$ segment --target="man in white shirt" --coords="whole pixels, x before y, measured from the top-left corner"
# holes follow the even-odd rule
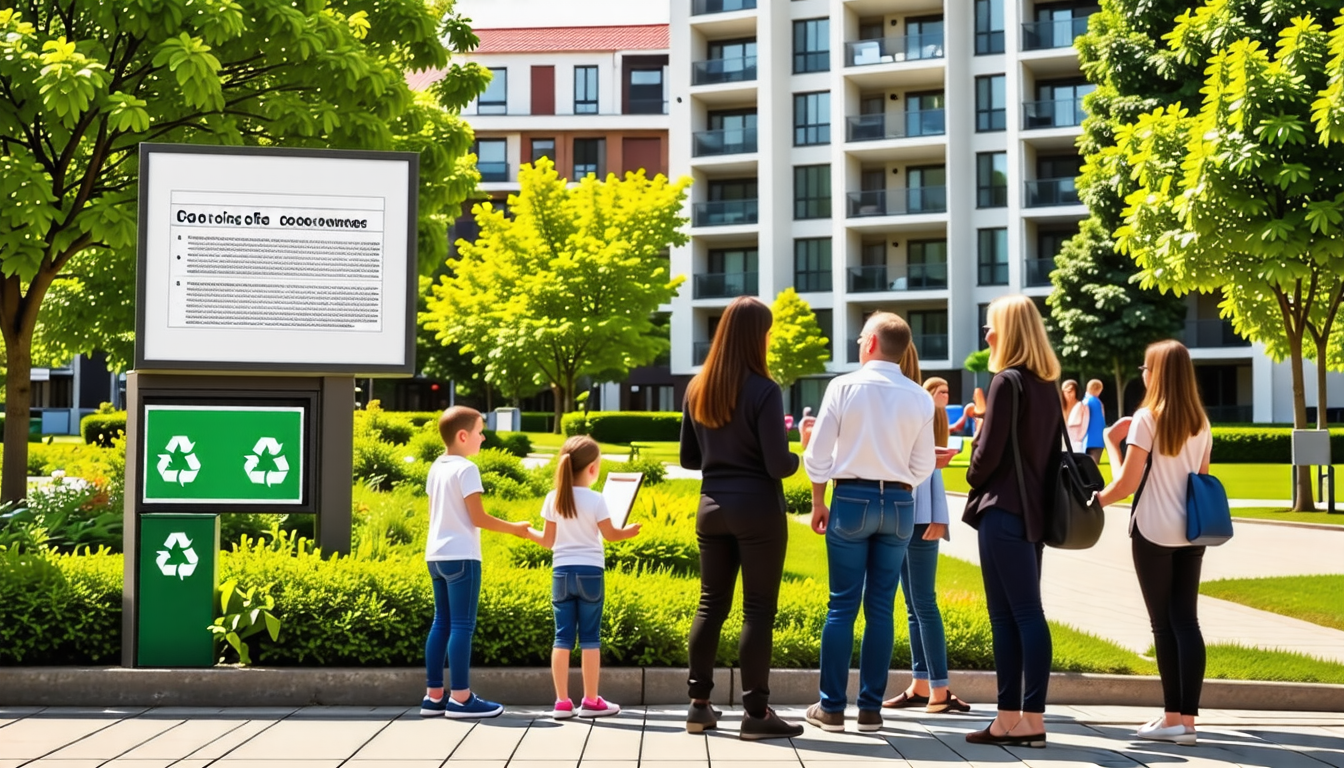
[[[855,621],[861,604],[866,622],[860,658],[859,731],[876,731],[882,727],[881,708],[893,646],[893,604],[901,566],[915,525],[912,489],[935,472],[934,404],[926,390],[903,375],[898,364],[912,340],[909,326],[896,314],[880,312],[870,316],[859,339],[861,369],[830,381],[816,419],[805,419],[801,427],[806,471],[813,484],[812,530],[826,536],[829,566],[830,602],[821,641],[820,702],[807,710],[807,721],[827,731],[842,731]],[[826,485],[835,481],[831,509],[825,503]]]

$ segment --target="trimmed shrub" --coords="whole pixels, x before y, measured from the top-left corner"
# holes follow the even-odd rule
[[[484,430],[485,440],[482,448],[489,449],[500,449],[520,458],[526,458],[532,451],[532,444],[530,438],[525,434],[518,432],[511,432],[501,434],[491,430]]]
[[[107,448],[112,447],[114,439],[119,435],[124,435],[126,430],[127,416],[126,412],[120,411],[111,413],[94,413],[84,417],[80,423],[80,433],[86,444],[96,445]]]
[[[108,553],[80,556],[54,555],[0,550],[0,665],[117,664],[120,657],[122,600],[122,555]]]
[[[525,412],[521,414],[521,429],[525,432],[536,432],[549,433],[553,431],[554,419],[554,414],[550,413],[530,412]]]
[[[804,471],[800,469],[795,475],[783,481],[783,490],[785,502],[785,509],[788,514],[809,514],[812,509],[812,493],[811,484]]]
[[[1291,463],[1291,429],[1256,427],[1213,427],[1212,463],[1244,463],[1287,464]],[[1330,429],[1331,457],[1337,462],[1344,459],[1344,429]]]
[[[366,434],[355,436],[353,444],[353,475],[356,480],[373,484],[381,490],[390,490],[394,483],[405,481],[407,477],[405,456],[410,454],[407,448],[382,441],[373,436]]]
[[[680,437],[681,412],[591,412],[586,415],[581,412],[566,414],[562,421],[562,430],[567,437],[586,433],[601,442],[618,443],[629,443],[635,441],[677,441]]]

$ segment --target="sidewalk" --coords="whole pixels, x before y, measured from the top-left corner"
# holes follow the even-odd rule
[[[632,709],[608,720],[554,722],[536,710],[517,710],[495,719],[476,723],[417,717],[418,709],[382,708],[75,710],[0,711],[0,768],[94,768],[259,768],[263,766],[315,768],[394,766],[401,768],[637,768],[720,768],[921,768],[988,765],[1063,768],[1082,765],[1127,766],[1183,763],[1204,768],[1267,766],[1318,768],[1344,766],[1344,716],[1240,711],[1205,711],[1201,720],[1201,741],[1192,748],[1133,740],[1134,727],[1154,715],[1150,710],[1110,707],[1051,707],[1046,715],[1050,746],[1041,750],[968,745],[963,734],[986,726],[992,708],[980,706],[965,716],[887,715],[885,729],[873,734],[843,733],[827,733],[809,726],[802,737],[789,741],[743,742],[736,738],[741,712],[728,707],[718,732],[693,736],[684,732],[682,708]],[[780,714],[801,722],[801,709],[788,709]]]
[[[1128,534],[1128,508],[1112,507],[1107,510],[1107,525],[1098,545],[1088,550],[1045,549],[1041,593],[1047,617],[1113,641],[1138,653],[1145,653],[1152,643],[1150,624],[1134,574]],[[1207,548],[1201,575],[1204,581],[1233,578],[1344,573],[1344,535],[1283,526],[1245,525],[1237,527],[1235,537],[1222,546]],[[1298,651],[1344,664],[1344,632],[1214,598],[1200,597],[1200,621],[1206,642]],[[979,564],[976,532],[959,522],[966,497],[950,494],[948,499],[953,541],[942,543],[941,553]]]

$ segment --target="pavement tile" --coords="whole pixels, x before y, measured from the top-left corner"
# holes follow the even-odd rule
[[[66,718],[36,716],[23,719],[3,729],[3,741],[0,745],[0,757],[7,759],[22,759],[31,760],[42,757],[113,724],[116,719],[78,718]]]
[[[803,768],[903,768],[910,764],[900,758],[890,758],[892,759],[873,760],[803,760]]]
[[[577,768],[578,764],[577,760],[572,761],[564,760],[518,760],[514,759],[508,763],[509,768]]]
[[[493,719],[478,721],[469,733],[465,736],[451,755],[451,761],[454,766],[460,760],[499,760],[508,761],[530,725],[530,720],[511,715],[505,715]]]
[[[392,761],[407,760],[437,760],[441,762],[447,759],[471,730],[474,723],[450,720],[446,718],[417,718],[413,719],[399,719],[389,724],[353,756],[353,761],[384,760]]]
[[[45,759],[23,764],[34,768],[98,768],[105,761],[96,759],[60,760],[45,760]]]
[[[592,727],[590,720],[571,719],[560,721],[546,718],[533,720],[530,726],[513,753],[510,764],[515,764],[521,761],[552,761],[569,762],[570,768],[574,767],[582,756]]]
[[[650,711],[646,716],[640,756],[642,766],[651,761],[659,762],[674,758],[673,762],[700,761],[709,761],[709,756],[705,734],[688,734],[685,729],[685,713],[683,709],[673,714]]]
[[[710,768],[710,764],[708,760],[669,761],[669,760],[646,760],[641,760],[639,764],[640,768]],[[458,768],[454,764],[453,768]]]
[[[644,718],[642,713],[623,711],[620,716],[595,721],[591,729],[581,757],[583,763],[598,761],[639,761],[643,736]]]
[[[452,760],[444,764],[453,768],[506,768],[508,762],[503,760],[497,761],[456,760]]]
[[[213,760],[227,756],[235,749],[260,733],[275,725],[279,721],[263,719],[256,720],[245,720],[213,741],[205,744],[188,755],[188,759],[195,760]]]
[[[218,761],[212,764],[211,768],[339,768],[344,761],[340,760],[256,759],[227,759]]]
[[[182,721],[167,719],[145,719],[135,718],[117,722],[83,739],[46,756],[49,760],[102,759],[116,758],[178,725]]]
[[[0,768],[18,768],[26,762],[25,760],[17,759],[0,759]]]
[[[173,763],[172,768],[207,768],[214,761],[203,759],[185,759]]]
[[[443,760],[367,760],[351,759],[343,764],[343,768],[441,768]]]
[[[389,723],[382,720],[356,720],[286,719],[263,731],[240,745],[226,756],[231,760],[343,760],[349,758]]]
[[[117,759],[102,764],[103,768],[169,768],[174,762],[173,760],[165,759],[150,760],[150,759]]]
[[[205,719],[193,719],[177,721],[175,726],[153,737],[121,755],[119,759],[156,760],[166,759],[173,760],[185,758],[225,735],[241,727],[246,721],[227,719],[216,719],[217,715]]]
[[[754,767],[760,762],[784,762],[797,766],[800,758],[790,739],[771,739],[755,741],[744,741],[739,738],[741,723],[741,716],[729,716],[725,712],[725,717],[721,718],[717,729],[706,732],[706,742],[711,763],[718,763],[724,761],[750,761]]]
[[[791,740],[799,758],[804,764],[837,762],[854,763],[876,760],[900,760],[900,756],[881,732],[871,733],[857,733],[853,731],[842,733],[829,732],[807,725],[803,736]]]
[[[639,768],[640,764],[637,760],[619,761],[589,760],[585,759],[580,762],[578,768]]]
[[[888,721],[880,735],[893,747],[900,757],[904,759],[914,768],[921,768],[936,763],[944,766],[948,763],[963,762],[965,759],[940,739],[931,738],[927,730],[920,723],[896,722]],[[966,730],[979,730],[985,721],[971,721]]]

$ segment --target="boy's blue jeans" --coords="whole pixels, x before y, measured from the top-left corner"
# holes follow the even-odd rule
[[[885,693],[894,642],[893,608],[900,571],[914,528],[914,502],[911,492],[889,484],[882,490],[875,484],[839,484],[834,490],[826,536],[830,591],[828,612],[821,639],[820,690],[822,710],[839,713],[846,707],[848,673],[853,651],[854,623],[862,604],[866,622],[860,655],[860,688],[857,706],[862,710],[878,711]]]
[[[948,686],[948,674],[945,631],[936,596],[935,582],[938,562],[939,539],[927,541],[922,538],[929,524],[919,524],[914,527],[901,573],[901,584],[907,611],[913,678],[917,680],[928,680],[931,687],[939,688]]]
[[[450,670],[450,690],[469,690],[470,663],[481,581],[481,562],[477,560],[448,560],[427,562],[432,583],[435,609],[435,614],[425,646],[427,688],[443,688],[445,662]]]
[[[600,633],[604,599],[604,569],[596,566],[557,566],[553,572],[553,612],[555,623],[555,649],[573,650],[576,634],[581,649],[600,649]]]

